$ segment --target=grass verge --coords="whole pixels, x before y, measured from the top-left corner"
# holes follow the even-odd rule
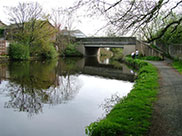
[[[176,69],[182,74],[182,61],[180,60],[175,60],[172,64],[172,66]]]
[[[115,105],[109,114],[107,114],[105,118],[97,122],[91,123],[86,129],[86,134],[90,136],[139,136],[146,135],[148,132],[150,125],[151,118],[152,114],[152,105],[154,101],[156,98],[157,93],[159,84],[158,83],[158,78],[157,69],[152,65],[144,61],[136,59],[126,58],[125,60],[128,64],[132,64],[134,66],[139,69],[138,72],[138,76],[136,80],[136,85],[135,83],[134,87],[128,95],[128,96],[122,99],[121,99],[119,103]]]

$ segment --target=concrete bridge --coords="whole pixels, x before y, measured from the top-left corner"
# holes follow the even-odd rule
[[[77,38],[76,40],[79,45],[77,49],[78,49],[79,53],[80,52],[85,56],[97,56],[99,48],[123,48],[123,55],[125,56],[131,53],[131,52],[135,51],[136,47],[136,38],[134,37],[87,37],[85,38]]]

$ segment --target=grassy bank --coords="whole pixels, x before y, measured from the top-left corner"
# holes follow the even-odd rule
[[[126,58],[126,62],[133,65],[134,66],[139,69],[138,72],[138,76],[136,80],[136,85],[135,83],[134,87],[128,95],[128,96],[121,100],[120,101],[119,103],[115,105],[109,114],[103,119],[97,122],[95,122],[89,125],[86,130],[86,133],[91,136],[139,136],[146,135],[150,126],[150,122],[152,114],[152,105],[156,97],[157,92],[158,88],[158,77],[156,68],[150,64],[141,60],[136,59]]]
[[[172,66],[176,69],[182,74],[182,61],[181,60],[177,60],[173,62]]]

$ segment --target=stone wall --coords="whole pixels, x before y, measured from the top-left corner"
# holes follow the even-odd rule
[[[158,50],[153,48],[146,43],[142,43],[144,42],[137,41],[136,48],[137,49],[139,50],[139,54],[142,54],[144,56],[156,56],[162,58],[163,58],[163,53],[162,52]]]

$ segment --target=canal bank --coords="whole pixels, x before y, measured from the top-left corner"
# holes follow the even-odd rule
[[[109,114],[107,114],[105,118],[100,120],[100,121],[90,124],[86,130],[87,134],[91,136],[111,136],[109,135],[116,136],[120,135],[127,136],[132,135],[134,136],[147,135],[148,133],[149,128],[151,124],[152,111],[153,107],[153,103],[156,99],[156,97],[158,90],[159,85],[158,82],[158,75],[157,70],[153,65],[141,60],[136,59],[126,58],[126,62],[135,66],[139,68],[138,75],[134,87],[128,95],[128,96],[123,99],[121,99],[119,103],[115,105]]]

